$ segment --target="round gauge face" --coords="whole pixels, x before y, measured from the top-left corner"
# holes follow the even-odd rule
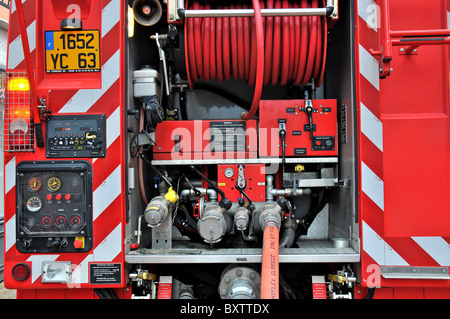
[[[56,176],[48,179],[47,184],[47,189],[50,191],[54,192],[58,191],[61,187],[61,180],[57,177]]]
[[[26,206],[29,211],[32,212],[38,212],[42,207],[42,200],[37,196],[33,196],[27,200]]]
[[[224,173],[225,177],[230,178],[232,178],[234,175],[234,170],[231,168],[227,168]]]
[[[40,178],[38,177],[32,177],[32,178],[28,180],[27,185],[28,189],[32,192],[36,192],[40,190],[42,186],[42,182]]]

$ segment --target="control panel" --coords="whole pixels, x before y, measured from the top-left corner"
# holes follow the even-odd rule
[[[46,148],[46,154],[47,158],[95,158],[104,157],[106,152],[106,115],[57,115],[55,116],[49,116],[46,126],[46,135],[47,139]]]
[[[260,202],[265,201],[266,195],[265,176],[266,178],[265,164],[253,164],[239,165],[225,164],[223,165],[218,165],[218,185],[225,193],[230,200],[234,201],[238,201],[239,198],[245,199],[243,192],[254,202]]]
[[[260,157],[294,157],[317,156],[337,156],[338,152],[337,141],[337,100],[262,100],[260,106],[259,150]]]
[[[92,181],[91,164],[86,161],[53,161],[51,162],[22,162],[17,165],[16,188],[17,216],[16,222],[17,228],[17,240],[16,244],[18,251],[25,253],[30,252],[47,253],[82,252],[89,251],[92,246]]]

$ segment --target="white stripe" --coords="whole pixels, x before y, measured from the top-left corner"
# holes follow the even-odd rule
[[[360,44],[359,45],[360,70],[360,71],[363,76],[378,90],[380,89],[379,76],[379,64],[377,60]]]
[[[363,249],[378,265],[387,266],[408,266],[409,264],[378,235],[367,223],[363,221]]]
[[[93,254],[89,254],[81,263],[74,268],[72,275],[72,283],[76,284],[87,283],[89,282],[89,263],[94,262],[109,262],[113,260],[122,250],[122,235],[121,231],[122,225],[120,223],[94,251]]]
[[[7,252],[15,245],[16,241],[16,215],[14,214],[12,218],[4,225],[5,229],[5,252]]]
[[[378,7],[372,0],[358,0],[358,13],[361,18],[367,23],[368,27],[373,29],[377,32],[378,24],[378,16],[379,12]]]
[[[99,245],[95,248],[93,253],[94,255],[94,261],[101,261],[105,262],[112,261],[122,250],[122,224],[119,224]]]
[[[31,273],[32,271],[32,277],[31,279],[33,284],[41,275],[42,271],[42,262],[45,261],[54,261],[60,256],[58,255],[31,255],[27,260],[28,262],[32,262]]]
[[[121,166],[119,165],[109,177],[94,191],[93,196],[93,220],[96,220],[97,217],[101,215],[106,208],[120,195],[121,191]]]
[[[107,148],[109,148],[112,143],[120,136],[120,129],[121,125],[120,120],[120,105],[111,115],[107,120],[106,124]]]
[[[447,24],[449,30],[450,28],[450,13],[448,10],[447,12]]]
[[[102,39],[120,20],[120,0],[112,0],[102,11]]]
[[[84,89],[80,90],[68,101],[64,107],[62,107],[59,113],[83,113],[88,111],[119,78],[120,74],[120,50],[118,50],[104,65],[102,68],[102,89]]]
[[[384,211],[384,183],[365,163],[361,161],[361,175],[362,191],[370,198]]]
[[[120,136],[120,105],[108,119],[107,118],[106,125],[106,137],[107,143],[106,147],[109,148],[112,143]],[[99,158],[94,158],[92,162],[95,163],[98,159]]]
[[[16,180],[16,157],[13,157],[5,166],[5,179],[4,190],[4,194],[6,194],[15,186]]]
[[[413,240],[423,249],[441,266],[450,266],[450,245],[441,237],[412,237]]]
[[[10,43],[8,51],[8,69],[15,69],[24,59],[24,53],[21,36],[20,34],[17,38]],[[28,43],[29,41],[30,52],[34,51],[36,47],[36,21],[34,21],[27,27]]]
[[[361,102],[361,130],[383,153],[383,125],[381,121]]]
[[[15,12],[16,9],[15,0],[11,0],[13,1],[10,1],[11,5],[11,14]],[[26,2],[26,0],[22,0],[22,4]]]

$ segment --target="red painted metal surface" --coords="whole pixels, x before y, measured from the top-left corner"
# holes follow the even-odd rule
[[[262,100],[260,108],[259,147],[259,155],[262,157],[278,157],[282,156],[281,140],[279,136],[279,120],[286,120],[286,146],[285,157],[324,156],[337,156],[338,152],[337,143],[334,143],[335,147],[328,150],[313,150],[310,131],[305,130],[305,125],[309,125],[309,120],[307,115],[303,110],[305,107],[305,100]],[[316,111],[312,116],[315,127],[314,136],[333,136],[337,142],[337,110],[336,100],[312,100],[313,107]]]
[[[359,135],[358,141],[359,203],[360,236],[362,241],[361,262],[362,285],[366,287],[412,287],[402,291],[406,294],[397,294],[397,288],[393,290],[393,297],[404,296],[414,296],[413,289],[420,289],[420,297],[428,297],[424,290],[435,291],[424,287],[449,287],[449,282],[444,276],[442,280],[385,278],[381,267],[435,267],[444,271],[450,266],[450,216],[449,211],[450,173],[448,140],[450,131],[449,106],[448,52],[445,46],[421,46],[416,54],[403,54],[398,50],[391,50],[390,76],[384,79],[383,56],[375,58],[371,55],[372,49],[383,51],[389,44],[384,41],[383,28],[374,28],[369,19],[364,13],[366,8],[358,8],[356,17],[357,21],[357,78],[356,85]],[[389,9],[391,35],[435,35],[436,30],[447,30],[447,0],[430,4],[419,1],[391,1]],[[448,298],[448,288],[441,290]],[[378,1],[381,8],[387,1]],[[402,30],[424,30],[411,32]],[[409,45],[422,43],[408,42]]]
[[[155,160],[188,160],[211,159],[223,160],[226,159],[242,159],[257,158],[258,139],[257,122],[254,120],[245,121],[241,120],[219,121],[165,121],[157,126],[155,135],[155,139],[159,141],[157,146],[153,146]],[[219,128],[215,142],[210,135],[215,133],[215,128]],[[234,147],[234,143],[239,140],[240,143],[238,147]]]
[[[247,164],[243,166],[243,174],[246,186],[244,191],[252,201],[259,202],[264,202],[266,197],[265,176],[265,164]],[[236,187],[239,175],[239,165],[218,165],[218,185],[228,198],[234,202],[237,202],[238,198],[244,198],[246,202],[247,200]],[[230,177],[226,176],[226,171],[231,169],[234,174]]]
[[[100,30],[101,72],[93,75],[85,73],[81,73],[73,77],[77,81],[70,81],[67,74],[46,74],[44,56],[45,41],[44,32],[60,30],[61,14],[65,17],[72,12],[66,12],[68,1],[59,2],[55,1],[29,0],[23,4],[25,23],[28,32],[33,70],[38,75],[37,86],[38,95],[46,99],[48,108],[53,115],[66,114],[105,114],[107,130],[106,134],[107,150],[105,158],[85,159],[92,165],[93,175],[92,181],[93,197],[93,249],[85,253],[23,254],[18,252],[15,245],[16,208],[15,191],[15,166],[24,161],[48,161],[44,149],[38,149],[33,153],[5,153],[4,161],[5,167],[5,286],[18,290],[18,297],[30,298],[59,297],[68,298],[93,297],[93,288],[117,288],[117,294],[122,295],[121,289],[126,286],[124,263],[123,228],[125,223],[124,172],[124,139],[123,133],[124,77],[123,67],[124,55],[124,1],[80,1],[81,16],[86,22],[85,26],[93,29]],[[21,45],[17,44],[20,35],[18,10],[12,10],[10,16],[8,67],[8,71],[23,71],[26,67]],[[68,284],[43,284],[40,277],[42,260],[67,261],[72,263],[72,282]],[[89,266],[93,263],[115,263],[121,271],[119,282],[105,285],[91,284]],[[26,263],[31,269],[31,276],[26,280],[20,283],[11,277],[11,268],[18,263]],[[55,3],[61,5],[53,10],[50,6]],[[97,9],[91,11],[91,3]],[[63,12],[58,11],[63,8]]]

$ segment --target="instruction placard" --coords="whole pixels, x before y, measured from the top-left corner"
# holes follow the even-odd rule
[[[122,278],[121,263],[90,263],[90,284],[121,284]]]

